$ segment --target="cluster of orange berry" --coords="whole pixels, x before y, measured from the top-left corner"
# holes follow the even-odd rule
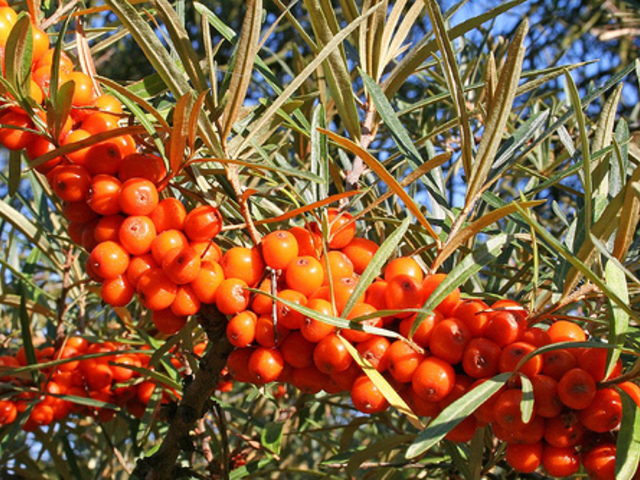
[[[197,313],[202,302],[212,302],[212,278],[219,274],[208,261],[221,259],[220,248],[211,241],[222,228],[222,218],[217,208],[205,205],[192,209],[188,214],[182,203],[174,198],[160,199],[159,192],[168,173],[161,157],[150,153],[141,153],[131,135],[121,135],[52,159],[36,168],[46,176],[53,191],[64,203],[63,213],[69,221],[68,231],[71,238],[90,253],[86,266],[87,273],[101,284],[101,296],[107,304],[124,307],[138,293],[144,305],[153,311],[152,321],[162,333],[172,334],[184,327],[187,316]],[[0,123],[8,126],[0,129],[0,144],[12,150],[26,149],[27,157],[34,160],[62,145],[78,142],[97,134],[117,128],[122,106],[114,97],[107,95],[95,96],[91,78],[80,72],[73,72],[70,59],[61,51],[59,70],[60,84],[73,79],[75,86],[70,113],[58,138],[52,139],[49,132],[35,133],[35,124],[26,112],[10,101],[6,102],[0,114]],[[33,73],[31,79],[31,96],[39,106],[49,92],[54,49],[48,49],[48,37],[34,25]],[[10,7],[2,7],[0,17],[15,22],[16,14]]]
[[[104,422],[112,419],[117,412],[108,406],[90,407],[82,399],[91,399],[124,409],[137,418],[142,418],[157,384],[151,380],[144,379],[136,369],[149,368],[150,354],[140,352],[134,353],[126,351],[127,345],[111,342],[91,343],[82,337],[70,337],[58,348],[51,346],[36,349],[35,354],[38,365],[57,360],[61,363],[38,369],[43,379],[37,389],[23,390],[31,384],[31,376],[9,376],[5,371],[26,366],[28,362],[25,351],[22,347],[15,355],[0,356],[0,381],[6,384],[7,394],[0,401],[0,426],[13,423],[19,414],[31,407],[29,415],[22,428],[28,431],[65,419],[69,414],[76,413],[80,415],[94,413]],[[163,387],[161,401],[166,402],[179,397],[179,393]],[[221,391],[229,391],[232,386],[230,379],[223,378],[215,388]],[[181,372],[185,370],[181,359],[174,354],[169,361]],[[206,348],[206,343],[198,343],[193,348],[194,355],[201,356]],[[11,394],[12,387],[23,392]]]

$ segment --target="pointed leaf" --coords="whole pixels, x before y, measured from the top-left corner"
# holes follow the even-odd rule
[[[619,390],[620,395],[623,407],[622,419],[616,447],[615,476],[616,480],[632,480],[640,462],[640,410],[633,399],[624,390]]]
[[[608,299],[610,312],[609,339],[609,343],[617,346],[622,347],[629,327],[629,315]],[[616,295],[624,302],[629,303],[629,294],[625,274],[619,267],[615,261],[610,260],[606,262],[605,271],[605,279],[606,283]],[[607,364],[604,378],[608,378],[616,364],[620,356],[620,349],[615,348],[608,351]]]

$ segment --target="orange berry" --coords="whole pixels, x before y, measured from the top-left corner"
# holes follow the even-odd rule
[[[317,343],[335,331],[335,326],[332,325],[319,320],[304,316],[300,326],[300,331],[305,338],[311,342]],[[334,312],[330,302],[323,299],[313,299],[308,302],[306,307],[328,316],[333,316]]]
[[[157,206],[159,201],[157,189],[153,183],[145,179],[133,178],[123,182],[119,198],[120,206],[122,210],[129,215],[149,215]]]
[[[366,360],[375,368],[380,372],[385,371],[388,365],[386,353],[390,345],[390,341],[387,338],[379,336],[374,336],[371,338],[363,342],[357,344],[356,348],[360,355]]]
[[[385,269],[384,280],[388,282],[398,275],[406,275],[414,278],[418,283],[422,282],[424,275],[420,266],[417,261],[410,257],[398,257],[390,262]]]
[[[305,339],[299,331],[293,331],[287,336],[279,347],[285,361],[294,368],[303,368],[313,364],[313,354],[316,344],[312,343]]]
[[[522,391],[518,389],[508,389],[499,394],[495,404],[495,421],[503,428],[509,432],[515,432],[524,428],[526,425],[522,419],[522,412],[521,408],[522,400]]]
[[[506,462],[510,465],[517,471],[523,473],[533,473],[540,465],[542,460],[543,442],[537,442],[533,444],[519,444],[511,443],[507,446],[505,458]]]
[[[593,401],[586,407],[578,412],[578,417],[583,425],[590,430],[599,433],[604,433],[614,429],[620,424],[622,413],[622,404],[620,395],[615,389],[609,388],[604,388],[596,391]]]
[[[82,121],[81,128],[93,135],[107,131],[116,129],[118,126],[118,116],[106,113],[98,112],[89,115]]]
[[[262,294],[256,294],[251,302],[251,309],[259,315],[268,314],[272,313],[273,303],[271,298],[266,295]],[[272,286],[270,278],[264,278],[258,287],[259,290],[266,293],[270,295],[272,292]]]
[[[500,372],[514,372],[521,359],[536,350],[536,347],[528,343],[519,341],[505,347],[500,355],[499,366]],[[525,375],[530,379],[541,372],[543,364],[543,358],[539,355],[535,355],[519,368],[519,372]]]
[[[596,385],[592,376],[587,372],[579,368],[574,368],[563,375],[558,384],[558,396],[564,405],[575,410],[580,410],[587,407],[594,400],[596,393]]]
[[[117,145],[109,139],[95,144],[87,148],[84,156],[84,160],[83,164],[92,175],[105,174],[115,176],[118,172],[119,165],[122,157]]]
[[[91,252],[90,257],[90,262],[94,271],[102,278],[107,279],[118,277],[126,272],[129,262],[129,255],[120,244],[112,241],[107,241],[98,244]]]
[[[574,447],[560,448],[547,445],[544,447],[542,455],[542,465],[550,476],[557,477],[565,477],[573,475],[577,473],[580,467],[580,462]]]
[[[557,416],[562,412],[563,406],[557,395],[557,389],[558,383],[553,377],[541,374],[535,376],[531,379],[533,387],[534,397],[534,403],[537,416],[538,415],[545,418],[552,418]]]
[[[275,270],[284,270],[294,259],[298,257],[299,250],[297,241],[294,235],[288,231],[282,230],[277,230],[265,236],[262,240],[262,254],[266,265]]]
[[[433,330],[433,329],[443,318],[439,312],[434,311],[434,313],[424,318],[424,319],[420,324],[411,339],[419,345],[423,347],[428,347]],[[400,333],[405,337],[410,338],[410,333],[417,318],[417,314],[415,314],[402,320],[399,326]]]
[[[247,347],[252,344],[255,339],[256,333],[257,318],[256,314],[250,311],[243,311],[234,316],[227,325],[226,332],[228,338],[231,344],[238,348],[242,348]]]
[[[298,256],[311,256],[316,259],[319,258],[318,252],[322,250],[322,237],[316,233],[302,227],[295,226],[288,230],[296,239],[299,250]]]
[[[32,24],[32,38],[33,44],[32,59],[32,63],[36,63],[46,52],[48,50],[50,41],[48,35],[43,30],[39,28],[34,24]]]
[[[249,372],[257,381],[257,383],[262,384],[271,382],[277,380],[284,368],[284,361],[280,352],[276,349],[268,349],[264,347],[259,347],[254,350],[249,359],[248,368]]]
[[[168,335],[172,335],[179,332],[186,324],[187,317],[175,315],[170,309],[153,310],[152,320],[157,329],[161,332]]]
[[[68,73],[68,80],[74,81],[75,85],[72,101],[73,106],[88,106],[94,104],[93,83],[89,76],[81,72],[76,71]]]
[[[487,304],[481,300],[477,299],[470,299],[459,303],[453,313],[454,317],[459,319],[466,324],[470,331],[472,337],[477,337],[482,336],[486,324],[489,318],[489,315],[486,311],[490,308]]]
[[[159,156],[151,154],[147,154],[133,153],[123,158],[118,167],[118,176],[123,182],[132,178],[140,178],[147,179],[155,185],[158,185],[167,176],[167,171],[163,159]],[[177,199],[171,199],[177,202],[181,204]],[[169,227],[173,229],[178,227]],[[181,224],[179,228],[183,228]]]
[[[393,277],[388,283],[385,293],[385,300],[388,309],[395,310],[418,309],[422,307],[423,302],[420,284],[415,278],[406,274],[400,274]],[[394,315],[398,318],[403,318],[413,315],[410,310],[405,312],[398,312]]]
[[[598,444],[582,454],[582,463],[586,472],[591,480],[609,480],[615,478],[616,450],[616,446],[613,442],[606,442]]]
[[[203,261],[201,265],[200,269],[196,277],[190,284],[197,298],[203,303],[211,304],[215,302],[216,292],[218,288],[224,279],[224,273],[221,266],[216,262]]]
[[[355,273],[362,274],[379,248],[379,246],[373,241],[364,238],[354,237],[349,244],[342,248],[342,252],[350,259],[353,265]]]
[[[324,273],[323,278],[323,285],[329,285],[329,273],[334,281],[341,279],[339,278],[351,277],[354,273],[354,268],[352,263],[346,255],[339,251],[331,251],[321,257],[320,262],[323,268]]]
[[[191,210],[187,215],[184,222],[184,231],[188,238],[193,241],[205,241],[214,238],[221,230],[223,221],[220,213],[218,209],[210,205],[202,205]]]
[[[235,278],[242,279],[248,286],[253,287],[257,285],[264,273],[264,263],[259,251],[255,248],[237,247],[231,247],[224,255],[220,263],[223,269],[226,278]]]
[[[259,345],[270,348],[281,345],[290,333],[289,329],[280,323],[275,326],[271,316],[267,315],[262,315],[257,318],[255,333],[255,340]]]
[[[93,235],[96,242],[101,243],[99,242],[110,241],[119,242],[119,230],[126,218],[121,215],[111,215],[99,218],[93,229]]]
[[[575,412],[569,411],[547,419],[545,426],[544,437],[545,441],[550,445],[560,448],[572,447],[578,445],[583,439],[585,430],[582,424],[579,420]]]
[[[452,364],[457,364],[462,360],[465,349],[471,338],[471,334],[465,323],[455,318],[448,318],[443,320],[434,326],[429,345],[432,354]]]
[[[124,219],[119,229],[118,234],[119,240],[123,247],[132,255],[142,255],[150,251],[152,242],[156,236],[155,226],[149,217],[145,216],[131,216]]]
[[[356,409],[364,413],[368,413],[368,414],[381,412],[387,409],[389,405],[388,402],[384,396],[374,383],[369,378],[369,377],[363,374],[355,380],[351,389],[351,399]]]
[[[34,134],[24,129],[34,129],[33,123],[27,115],[21,111],[7,110],[0,115],[0,125],[8,125],[15,128],[4,127],[0,129],[0,144],[10,150],[21,150],[25,149],[34,136]]]
[[[605,380],[605,376],[608,356],[608,349],[590,348],[584,351],[578,358],[578,364],[580,368],[590,373],[596,382],[599,382]],[[622,372],[622,362],[618,360],[608,378],[617,378]]]
[[[89,188],[87,201],[92,210],[103,216],[118,214],[121,211],[119,199],[121,188],[121,182],[116,178],[109,175],[96,175],[92,180]],[[85,167],[76,166],[80,169]]]
[[[200,257],[194,249],[188,246],[174,248],[168,251],[163,258],[162,267],[165,272],[172,281],[179,285],[186,284],[195,280],[201,267],[201,262]]]
[[[126,275],[121,275],[114,278],[104,280],[101,286],[101,297],[105,303],[115,307],[122,307],[128,304],[132,299],[135,292],[135,288],[127,278]]]
[[[342,314],[347,303],[349,301],[359,282],[359,278],[355,277],[344,277],[336,280],[333,283],[333,297],[338,314],[342,315]],[[361,297],[357,299],[354,305],[364,302],[364,294]]]
[[[85,140],[91,137],[90,133],[82,129],[76,129],[68,134],[60,143],[64,146]],[[84,147],[65,154],[65,155],[72,163],[85,166],[87,157],[90,147]]]
[[[249,302],[249,292],[246,290],[248,287],[247,283],[240,279],[236,278],[227,278],[220,283],[216,291],[215,298],[216,305],[219,311],[226,315],[233,315],[247,309]]]
[[[406,383],[411,382],[415,371],[425,356],[417,352],[407,343],[401,340],[395,340],[386,351],[386,358],[388,365],[388,369],[394,379],[400,382]]]
[[[328,374],[346,370],[352,362],[352,358],[340,337],[335,334],[330,334],[321,340],[315,347],[313,353],[314,362],[317,368],[322,372]]]
[[[493,314],[485,326],[483,336],[489,339],[503,348],[515,342],[521,337],[522,329],[518,316],[508,311],[500,311]]]
[[[497,374],[499,370],[499,362],[501,351],[500,347],[490,340],[483,338],[472,338],[467,345],[463,353],[462,360],[463,369],[468,376],[475,378],[490,378]]]
[[[577,366],[577,360],[568,350],[564,349],[554,350],[543,354],[543,364],[542,373],[551,377],[558,381],[560,380],[565,373]]]
[[[99,217],[84,201],[77,202],[65,202],[63,209],[63,214],[70,222],[81,223],[86,223]]]
[[[129,263],[126,273],[127,278],[132,285],[136,288],[139,279],[143,273],[154,268],[158,268],[160,266],[154,260],[152,255],[147,253],[142,255],[132,256]]]
[[[337,250],[342,248],[349,244],[354,237],[355,236],[356,228],[355,222],[352,215],[346,212],[341,212],[335,208],[329,208],[327,212],[329,231],[327,235],[329,249]],[[310,225],[316,234],[321,234],[320,226],[315,222]]]
[[[182,230],[184,225],[184,221],[186,217],[186,210],[182,203],[177,198],[169,198],[159,201],[158,205],[150,215],[149,215],[155,226],[158,233],[168,230]]]
[[[54,168],[51,172],[53,176],[52,188],[56,195],[61,199],[68,202],[76,202],[90,199],[90,194],[91,176],[85,168],[79,165],[61,165]]]
[[[178,230],[172,229],[170,230],[166,230],[156,235],[151,244],[151,252],[156,262],[160,265],[162,265],[165,255],[171,250],[175,248],[182,248],[188,246],[188,242],[184,234]]]
[[[17,417],[18,412],[15,403],[9,400],[0,400],[0,425],[7,425],[13,423]]]
[[[144,306],[154,311],[159,310],[168,309],[174,301],[177,294],[177,285],[171,281],[161,268],[154,268],[144,272],[139,278],[137,284],[137,291]]]
[[[304,314],[293,308],[281,302],[277,301],[276,304],[278,322],[290,329],[299,329],[304,321]],[[306,306],[308,300],[305,295],[295,290],[286,289],[279,292],[276,298],[284,300],[297,305]]]
[[[374,314],[378,311],[373,306],[366,303],[356,303],[347,316],[347,320],[356,321],[360,317],[366,317]],[[373,338],[373,334],[354,329],[343,329],[340,334],[346,339],[353,343],[363,342],[372,338]],[[383,322],[381,317],[376,316],[365,320],[358,321],[359,325],[364,325],[376,327],[382,327]]]
[[[104,94],[97,97],[95,104],[98,109],[104,112],[118,114],[123,112],[121,102],[112,96],[107,94]]]

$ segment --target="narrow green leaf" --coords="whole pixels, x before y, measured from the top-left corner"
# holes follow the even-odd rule
[[[19,316],[20,324],[20,333],[25,354],[26,355],[27,365],[35,365],[37,361],[32,337],[30,317],[26,307],[26,289],[21,285],[19,286],[20,298]],[[38,373],[33,370],[32,375],[34,382],[37,382]]]
[[[342,313],[341,317],[346,318],[359,298],[363,295],[369,286],[380,273],[387,260],[395,250],[403,238],[411,223],[410,219],[408,216],[386,239],[371,260],[362,274],[357,285],[345,306]]]
[[[502,68],[497,86],[486,119],[482,139],[478,146],[478,150],[472,171],[468,172],[469,184],[465,201],[465,206],[470,207],[476,200],[484,186],[495,160],[495,156],[502,141],[503,133],[511,113],[513,103],[521,75],[525,51],[524,43],[528,30],[528,22],[526,18],[518,28],[510,45],[505,63]]]
[[[323,105],[319,104],[314,110],[312,120],[310,134],[310,160],[311,172],[321,180],[317,185],[316,189],[314,189],[315,195],[313,201],[317,201],[326,198],[328,194],[330,186],[329,169],[328,144],[326,136],[320,133],[319,128],[326,128],[325,110]]]
[[[26,12],[22,12],[18,17],[10,32],[6,42],[4,64],[4,76],[15,89],[21,94],[28,96],[28,86],[26,82],[31,72],[31,64],[33,44],[31,29],[31,21],[29,16]]]
[[[522,396],[522,401],[520,406],[521,410],[521,418],[524,423],[528,423],[531,419],[533,415],[534,407],[534,398],[533,387],[532,383],[529,378],[521,374],[519,377],[521,382]]]
[[[426,301],[422,308],[423,312],[419,314],[413,324],[409,337],[411,338],[417,330],[420,324],[433,310],[438,305],[455,289],[478,272],[486,265],[497,258],[504,247],[510,243],[512,239],[509,235],[501,234],[490,239],[485,243],[477,247],[470,253],[455,267],[432,293]]]
[[[406,457],[410,459],[417,457],[428,450],[443,439],[449,431],[450,431],[471,414],[494,394],[504,386],[511,376],[511,373],[503,373],[482,383],[448,406],[430,423],[426,429],[421,432],[411,446],[407,450]]]
[[[274,454],[279,455],[281,450],[284,429],[285,423],[279,422],[268,422],[263,428],[261,434],[261,445]]]
[[[206,17],[208,23],[216,29],[227,41],[232,42],[236,36],[236,32],[232,28],[228,26],[212,11],[200,2],[196,1],[194,3],[194,7],[202,16]]]
[[[624,391],[619,390],[620,396],[622,401],[623,409],[622,418],[616,446],[616,452],[615,475],[616,480],[632,480],[640,462],[640,410],[633,399]]]
[[[451,94],[459,121],[460,131],[460,138],[462,162],[464,171],[467,178],[472,178],[472,171],[474,140],[471,130],[471,125],[465,99],[463,86],[455,55],[448,34],[440,8],[436,0],[424,0],[434,30],[437,43],[442,56],[442,66],[445,72],[448,87]]]
[[[354,453],[349,459],[347,463],[346,474],[350,476],[354,475],[362,463],[378,454],[391,452],[398,447],[411,441],[415,438],[415,434],[398,434],[396,435],[389,436],[376,441],[365,448]]]
[[[18,190],[20,184],[21,176],[21,152],[13,150],[9,152],[9,174],[8,191],[9,197],[13,197]]]
[[[622,347],[629,327],[629,315],[608,299],[610,314],[609,339],[609,343],[617,346]],[[606,262],[605,271],[605,280],[608,287],[625,303],[629,303],[629,294],[625,274],[619,267],[615,261],[611,260]],[[604,378],[608,378],[620,356],[620,349],[616,348],[608,350],[607,365]]]
[[[592,150],[595,151],[601,150],[611,145],[614,134],[614,128],[617,115],[617,111],[622,92],[623,85],[620,83],[606,101],[602,108],[598,122],[594,130],[594,137],[592,141]],[[593,187],[595,192],[605,195],[609,195],[609,175],[610,165],[605,158],[592,167],[593,175]]]
[[[636,235],[639,221],[640,223],[640,199],[635,191],[640,185],[640,168],[636,167],[624,188],[627,190],[624,193],[624,202],[621,208],[621,217],[617,226],[617,230],[614,242],[613,255],[619,260],[623,262]]]

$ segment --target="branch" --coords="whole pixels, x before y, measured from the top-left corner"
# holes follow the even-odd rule
[[[179,468],[176,463],[181,451],[194,445],[190,433],[196,426],[198,420],[203,417],[208,407],[208,402],[217,384],[222,371],[226,364],[227,358],[233,347],[229,342],[225,333],[226,323],[226,318],[213,307],[201,310],[198,316],[198,320],[207,335],[211,344],[209,350],[202,359],[198,370],[192,382],[185,386],[183,397],[172,419],[168,430],[158,451],[149,457],[139,460],[133,473],[133,478],[148,480],[173,480],[179,476]]]

